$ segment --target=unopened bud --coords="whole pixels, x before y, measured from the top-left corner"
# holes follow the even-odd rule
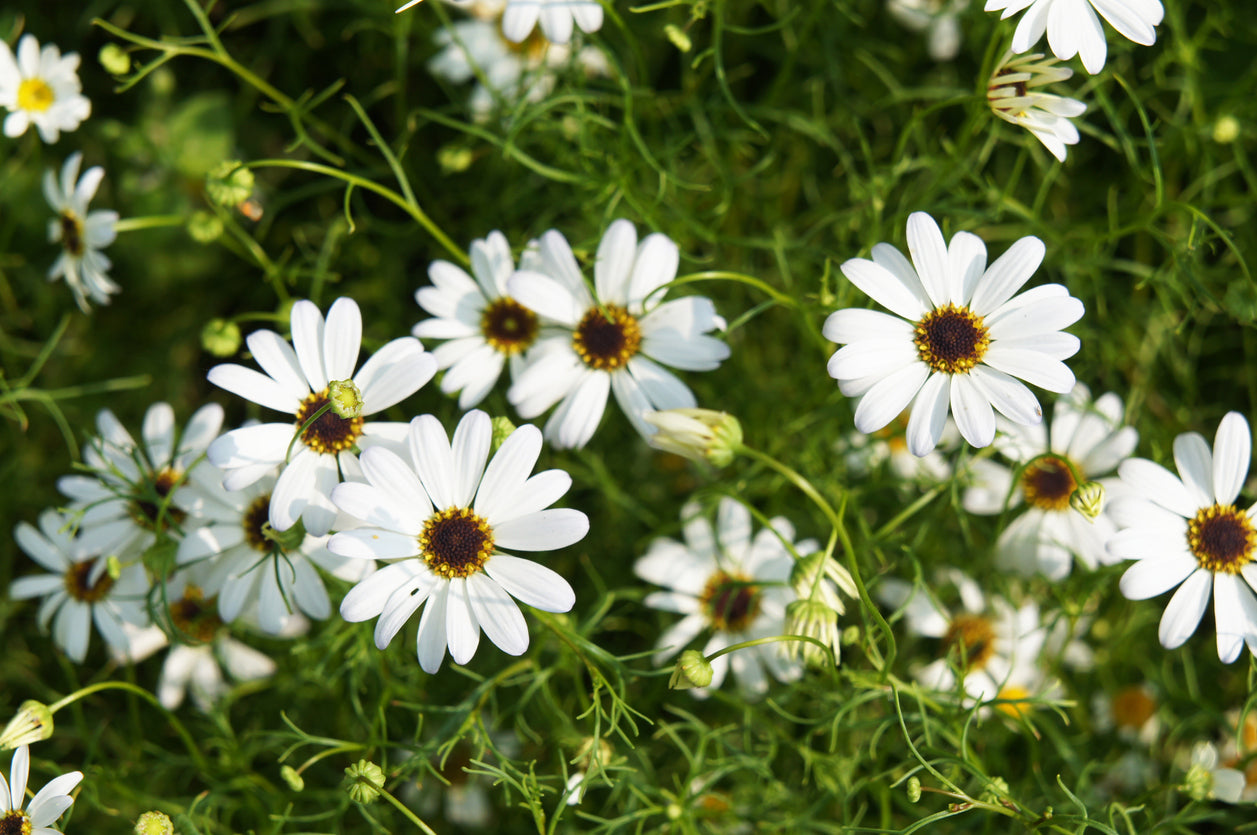
[[[853,598],[858,596],[858,591],[848,570],[830,555],[819,551],[798,559],[791,571],[790,579],[791,585],[797,597],[801,599],[817,599],[841,614],[845,612],[845,604],[836,589]]]
[[[120,560],[117,555],[110,554],[106,559],[106,572],[112,581],[116,581],[120,578],[122,570],[122,565]]]
[[[241,343],[241,332],[239,327],[236,323],[220,318],[216,318],[209,321],[203,328],[201,332],[201,343],[204,350],[214,356],[223,358],[233,356],[239,350]]]
[[[135,824],[134,831],[135,835],[173,835],[174,829],[171,819],[161,811],[149,811],[140,815]]]
[[[1103,485],[1094,481],[1087,481],[1078,486],[1070,496],[1069,502],[1071,507],[1093,523],[1103,510],[1105,499],[1105,489]]]
[[[280,773],[281,777],[294,792],[301,792],[304,788],[304,782],[303,778],[297,770],[287,765],[281,767]]]
[[[491,423],[491,445],[490,454],[494,453],[511,434],[515,431],[516,427],[509,418],[502,416],[492,418]]]
[[[228,160],[220,163],[208,173],[206,183],[206,195],[213,203],[225,207],[235,207],[249,199],[253,193],[255,182],[253,171],[244,167],[240,161]]]
[[[17,713],[9,722],[0,736],[0,750],[13,749],[50,738],[53,731],[53,717],[48,707],[39,701],[27,700],[21,704]]]
[[[359,761],[356,765],[345,768],[345,773],[349,782],[348,791],[351,799],[358,803],[367,804],[375,802],[379,797],[382,791],[384,780],[384,774],[381,768],[372,762],[364,759]]]
[[[912,803],[916,803],[920,800],[922,792],[920,781],[916,776],[909,778],[906,786],[908,799]]]
[[[672,23],[664,26],[664,32],[669,41],[680,51],[687,54],[692,49],[692,43],[687,33]]]
[[[119,46],[113,43],[109,43],[102,47],[98,54],[98,59],[103,68],[112,75],[119,76],[126,74],[131,69],[131,61],[129,55]]]
[[[701,688],[709,686],[713,677],[713,671],[710,663],[701,652],[694,650],[687,650],[682,653],[677,662],[669,682],[669,689],[680,689]]]
[[[1214,126],[1213,133],[1213,137],[1214,141],[1220,144],[1228,144],[1235,141],[1240,136],[1240,124],[1234,117],[1227,115],[1218,119]]]
[[[795,599],[787,606],[785,630],[788,634],[809,637],[812,641],[791,641],[787,643],[787,652],[793,657],[801,657],[809,666],[821,666],[829,662],[831,656],[813,640],[833,650],[835,660],[839,657],[840,650],[837,612],[819,599]]]
[[[219,238],[223,232],[223,222],[219,217],[211,212],[203,210],[198,210],[189,217],[186,228],[190,237],[200,244],[210,244]]]
[[[437,150],[437,162],[442,172],[447,174],[460,173],[467,170],[474,163],[474,155],[471,149],[455,145],[446,145]]]
[[[360,389],[351,379],[342,381],[330,381],[328,387],[328,396],[333,412],[340,417],[347,420],[361,417],[363,408],[363,399]]]
[[[646,412],[643,419],[658,430],[647,439],[652,447],[697,461],[705,461],[717,467],[727,466],[736,456],[742,445],[743,433],[738,418],[724,412],[698,408]]]

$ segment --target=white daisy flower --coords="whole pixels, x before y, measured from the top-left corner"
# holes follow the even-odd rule
[[[684,543],[659,537],[633,567],[638,577],[669,589],[650,593],[644,605],[685,616],[662,634],[656,644],[655,663],[664,663],[706,630],[712,633],[701,650],[705,657],[739,642],[786,634],[786,607],[797,598],[789,580],[796,561],[783,543],[789,543],[799,555],[809,554],[818,548],[814,539],[795,543],[793,525],[782,516],[770,520],[771,526],[753,533],[750,510],[735,500],[724,496],[718,505],[715,530],[696,502],[688,502],[682,509]],[[769,688],[766,673],[782,683],[800,678],[804,665],[797,655],[792,657],[783,641],[743,649],[711,659],[711,689],[720,687],[731,667],[742,691],[752,697],[762,696]],[[821,597],[838,599],[830,580],[822,580],[827,588]]]
[[[923,484],[939,484],[951,478],[952,468],[948,459],[936,448],[921,458],[912,454],[908,447],[907,432],[909,414],[905,412],[884,427],[870,434],[854,431],[835,441],[834,448],[842,457],[850,476],[865,476],[885,466],[899,481],[902,487],[909,488]],[[940,437],[940,445],[944,448],[953,447],[960,439],[953,420],[948,420]]]
[[[985,11],[1002,11],[1001,20],[1025,10],[1013,36],[1012,52],[1024,53],[1046,33],[1053,53],[1063,61],[1079,55],[1085,68],[1092,74],[1098,73],[1105,65],[1107,50],[1105,33],[1096,15],[1096,11],[1122,35],[1133,42],[1147,46],[1156,42],[1155,27],[1162,21],[1164,10],[1160,0],[986,0]]]
[[[194,475],[190,488],[200,499],[184,523],[185,536],[178,546],[177,561],[180,566],[204,566],[204,592],[218,598],[218,614],[224,622],[231,623],[244,613],[254,612],[261,631],[274,636],[285,632],[300,614],[319,621],[330,617],[331,605],[319,568],[345,581],[358,582],[374,570],[371,561],[351,560],[334,555],[326,549],[327,536],[315,537],[298,528],[283,536],[268,536],[266,528],[276,476],[270,475],[237,491],[227,491],[221,486],[222,472],[207,466]]]
[[[1211,799],[1233,804],[1252,801],[1244,796],[1247,783],[1245,772],[1229,766],[1221,762],[1217,749],[1211,742],[1198,742],[1193,747],[1191,758],[1192,769],[1188,776],[1187,784],[1192,787],[1199,786],[1203,789],[1203,796],[1198,799]]]
[[[343,483],[334,489],[331,500],[344,512],[366,526],[334,534],[327,547],[346,558],[394,561],[351,589],[339,608],[346,621],[357,622],[377,617],[375,645],[384,650],[411,615],[426,602],[417,635],[419,665],[428,673],[439,671],[447,646],[455,663],[466,664],[476,652],[482,628],[494,645],[511,655],[522,655],[529,643],[527,626],[515,600],[548,612],[567,612],[576,600],[569,582],[551,569],[499,549],[542,551],[566,547],[582,539],[588,531],[588,517],[574,509],[548,508],[569,490],[571,479],[563,470],[548,470],[529,477],[541,449],[541,432],[528,424],[515,430],[489,460],[492,429],[488,414],[471,410],[460,421],[451,444],[440,422],[429,414],[414,419],[409,426],[409,461],[383,448],[366,449],[360,459],[366,483]]]
[[[559,402],[545,427],[546,438],[560,448],[581,448],[589,442],[602,417],[610,391],[644,439],[656,431],[644,418],[646,412],[696,407],[696,400],[689,388],[663,366],[695,371],[714,370],[730,353],[728,345],[707,333],[725,327],[710,299],[694,295],[664,302],[662,289],[676,277],[679,259],[676,243],[658,232],[639,242],[632,222],[618,219],[608,228],[599,245],[594,269],[596,297],[589,292],[566,239],[553,229],[540,239],[541,272],[519,271],[507,282],[510,295],[562,329],[562,333],[539,340],[528,366],[508,391],[508,398],[523,418],[532,419]]]
[[[518,42],[508,41],[495,21],[499,14],[492,20],[476,19],[459,21],[437,31],[434,36],[437,52],[427,65],[432,74],[458,84],[476,80],[468,101],[469,109],[477,121],[485,121],[499,104],[511,104],[521,99],[530,102],[542,101],[554,89],[559,71],[574,62],[586,76],[607,75],[609,70],[604,54],[593,47],[575,48],[566,44],[552,43],[536,34]]]
[[[1011,492],[1013,506],[1025,502],[1029,507],[1000,533],[996,549],[1001,567],[1025,574],[1040,572],[1053,581],[1068,577],[1075,557],[1088,569],[1117,562],[1104,547],[1117,528],[1105,511],[1091,521],[1072,508],[1069,501],[1078,485],[1074,471],[1085,481],[1098,481],[1111,499],[1123,489],[1115,471],[1134,451],[1139,435],[1133,427],[1124,426],[1124,408],[1120,397],[1110,392],[1092,402],[1089,389],[1079,382],[1071,392],[1057,401],[1050,429],[1043,424],[1028,427],[1002,421],[995,446],[1014,466],[1007,466],[986,458],[972,462],[973,481],[963,496],[963,506],[968,512],[989,515],[1001,513]],[[1014,486],[1014,472],[1031,459],[1038,459],[1021,473]]]
[[[1040,53],[1015,57],[1009,52],[993,73],[988,84],[987,99],[993,113],[1000,119],[1027,129],[1061,162],[1066,161],[1067,146],[1079,143],[1079,134],[1070,119],[1085,113],[1086,105],[1078,100],[1041,92],[1037,88],[1069,79],[1073,73],[1069,68],[1056,66],[1057,59],[1047,59]]]
[[[1040,265],[1046,249],[1036,236],[1021,238],[987,269],[985,244],[973,233],[956,232],[949,245],[930,215],[919,211],[909,216],[907,236],[912,263],[888,243],[874,245],[871,260],[852,258],[840,267],[851,283],[897,315],[864,309],[842,309],[829,315],[822,332],[828,340],[845,345],[831,357],[827,369],[845,395],[859,398],[855,413],[855,428],[869,434],[885,426],[911,404],[907,443],[913,454],[923,457],[937,445],[950,410],[962,437],[974,447],[988,446],[995,436],[995,409],[1017,424],[1036,424],[1043,416],[1035,395],[1018,378],[1059,394],[1072,390],[1076,378],[1062,361],[1078,351],[1079,339],[1060,330],[1080,319],[1084,305],[1059,284],[1047,284],[1014,296]]]
[[[38,530],[24,521],[15,528],[15,538],[20,549],[51,573],[17,578],[10,587],[9,596],[16,600],[43,598],[37,617],[42,629],[47,630],[51,621],[53,638],[71,660],[80,663],[85,661],[93,624],[110,647],[126,647],[125,623],[143,625],[149,621],[144,602],[150,585],[143,564],[136,559],[113,563],[81,538],[76,539],[69,531],[73,524],[71,518],[50,510],[41,513]]]
[[[23,745],[15,750],[11,763],[10,775],[8,781],[0,771],[0,832],[27,835],[58,835],[59,831],[51,826],[75,801],[69,794],[82,781],[83,774],[79,770],[56,777],[35,794],[27,806],[25,802],[30,761],[29,746]]]
[[[6,42],[0,41],[0,105],[10,111],[4,122],[3,129],[6,136],[15,137],[22,135],[31,124],[35,125],[44,143],[51,144],[57,142],[61,131],[74,131],[91,113],[90,101],[81,94],[81,85],[76,72],[81,58],[77,53],[61,54],[57,46],[48,43],[41,49],[34,35],[25,34],[19,42],[16,57]]]
[[[941,62],[953,60],[959,51],[961,39],[959,16],[968,8],[969,0],[887,0],[888,11],[900,23],[913,31],[926,32],[930,57]]]
[[[57,216],[49,222],[49,241],[62,244],[63,251],[51,267],[48,276],[50,281],[64,277],[82,311],[90,312],[88,298],[99,304],[108,304],[110,294],[119,292],[121,288],[106,275],[112,264],[101,250],[114,242],[119,214],[111,210],[88,210],[88,206],[104,176],[103,168],[94,166],[78,177],[83,155],[76,151],[68,157],[62,168],[60,182],[51,170],[45,172],[43,187],[46,199]]]
[[[1212,451],[1203,437],[1194,431],[1178,435],[1173,446],[1178,477],[1148,459],[1127,459],[1118,469],[1128,493],[1111,504],[1110,515],[1121,530],[1107,542],[1108,553],[1117,558],[1137,560],[1122,576],[1119,589],[1131,601],[1150,598],[1179,587],[1165,609],[1159,628],[1160,643],[1169,650],[1179,647],[1194,633],[1213,594],[1218,656],[1225,664],[1235,661],[1245,644],[1257,655],[1257,567],[1253,554],[1257,548],[1256,505],[1244,511],[1235,504],[1249,468],[1252,444],[1248,423],[1242,415],[1230,411],[1219,424]]]
[[[281,470],[270,500],[269,521],[276,530],[288,531],[300,518],[310,535],[327,535],[337,514],[328,497],[333,487],[344,478],[356,478],[360,473],[356,451],[378,443],[400,443],[405,436],[406,424],[363,420],[411,396],[435,374],[436,362],[413,337],[402,337],[386,344],[355,372],[361,340],[361,315],[356,302],[342,297],[331,306],[326,321],[316,305],[306,300],[296,301],[291,312],[292,345],[273,330],[256,330],[246,339],[248,347],[264,374],[237,364],[216,365],[207,375],[211,383],[266,407],[293,415],[293,422],[250,425],[226,433],[208,446],[209,461],[227,472],[222,485],[229,491],[239,490],[270,473],[278,465]],[[329,384],[351,378],[362,396],[361,416],[346,419],[326,410],[305,431],[298,431],[329,403]]]
[[[434,317],[415,324],[412,333],[416,338],[449,340],[431,351],[438,367],[446,371],[440,384],[446,394],[460,392],[459,407],[465,411],[478,404],[495,385],[504,367],[509,363],[512,379],[517,378],[524,368],[523,358],[538,336],[539,322],[536,314],[509,296],[506,290],[507,281],[515,270],[514,260],[505,237],[495,229],[484,239],[475,239],[470,248],[471,267],[474,279],[458,266],[442,260],[434,261],[428,268],[432,286],[419,289],[415,295],[417,302]]]
[[[98,435],[84,447],[84,463],[95,475],[68,475],[58,480],[58,489],[71,500],[67,506],[77,514],[80,538],[98,553],[116,554],[127,560],[137,560],[159,537],[178,536],[187,513],[183,489],[189,475],[204,462],[205,449],[218,434],[224,416],[220,405],[209,404],[195,412],[180,435],[176,433],[174,410],[161,401],[147,409],[142,428],[143,444],[138,444],[108,408],[97,415]]]
[[[1114,732],[1122,738],[1151,748],[1161,736],[1161,723],[1158,716],[1160,701],[1155,690],[1146,681],[1120,688],[1113,692],[1099,691],[1094,694],[1092,700],[1092,722],[1097,730],[1103,732]]]
[[[575,26],[587,33],[593,33],[601,28],[604,16],[601,4],[595,0],[508,0],[502,19],[502,32],[509,41],[516,43],[524,42],[538,23],[546,39],[556,44],[567,44],[571,39]]]

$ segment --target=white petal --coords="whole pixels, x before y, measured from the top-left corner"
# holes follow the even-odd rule
[[[1213,493],[1217,502],[1224,505],[1233,504],[1248,473],[1252,448],[1252,441],[1247,421],[1238,412],[1229,412],[1224,416],[1217,430],[1213,452]]]
[[[562,449],[583,448],[592,437],[604,413],[610,386],[610,373],[597,371],[586,371],[582,378],[565,397],[546,424],[545,435],[555,446]]]
[[[354,586],[346,595],[340,606],[340,614],[348,622],[361,622],[377,616],[381,613],[394,590],[403,585],[421,572],[426,573],[426,569],[421,568],[422,562],[417,559],[388,565]]]
[[[579,541],[588,533],[589,525],[587,516],[579,510],[563,508],[552,508],[524,516],[496,525],[493,530],[495,543],[500,547],[513,550],[535,551],[552,550],[565,547]]]
[[[914,212],[909,216],[907,226],[907,241],[915,270],[934,307],[941,307],[951,301],[947,245],[937,224],[931,216],[924,212]]]
[[[858,289],[892,312],[910,321],[917,321],[931,306],[923,288],[906,284],[902,278],[878,263],[864,259],[850,259],[841,265],[842,272]]]
[[[524,485],[540,453],[542,445],[541,432],[531,425],[525,425],[518,428],[504,441],[486,467],[474,504],[476,511],[492,525],[515,517],[512,502],[520,488]]]
[[[936,373],[930,375],[921,387],[913,405],[906,434],[910,452],[918,457],[923,457],[933,450],[942,434],[948,413],[950,402],[950,379],[948,375]]]
[[[622,218],[613,222],[604,233],[597,250],[594,270],[596,294],[601,301],[624,304],[628,301],[629,283],[637,246],[637,235],[632,223]]]
[[[479,486],[492,440],[492,421],[484,411],[468,411],[457,425],[452,444],[452,451],[455,475],[454,494],[454,504],[459,507],[470,507]]]
[[[881,429],[901,414],[923,388],[929,386],[930,372],[928,366],[919,361],[898,370],[880,381],[861,397],[855,412],[855,425],[858,430],[867,434]]]
[[[465,664],[470,661],[478,647],[480,636],[480,628],[471,611],[467,596],[466,580],[462,578],[454,578],[448,582],[448,589],[446,597],[446,632],[450,655],[456,664]]]
[[[385,649],[411,616],[427,599],[441,581],[434,575],[425,573],[410,577],[390,594],[377,621],[374,633],[374,644],[379,649]]]
[[[679,262],[678,246],[669,238],[659,232],[646,236],[638,247],[629,282],[627,300],[630,309],[640,309],[645,301],[649,301],[647,309],[655,307],[662,300],[662,294],[654,291],[675,279]]]
[[[510,594],[524,604],[549,612],[569,612],[575,602],[575,595],[569,583],[561,576],[552,570],[533,561],[496,553],[485,563],[484,571]]]
[[[1257,631],[1257,602],[1250,587],[1238,576],[1219,571],[1213,576],[1214,608],[1218,654],[1221,661],[1228,664],[1236,660],[1245,643],[1245,637]]]
[[[995,417],[991,404],[983,394],[982,389],[971,380],[968,375],[958,374],[951,377],[950,403],[951,411],[961,435],[971,445],[977,447],[987,447],[995,437]]]
[[[1175,462],[1179,475],[1190,497],[1191,503],[1198,507],[1206,507],[1213,504],[1213,476],[1212,455],[1209,447],[1203,436],[1194,432],[1179,434],[1175,439],[1173,446]]]
[[[526,623],[517,605],[507,592],[487,575],[480,573],[468,577],[466,583],[472,614],[491,642],[506,653],[515,656],[521,655],[528,647],[529,637]]]
[[[287,394],[299,401],[303,399],[310,393],[311,389],[301,369],[294,351],[287,341],[274,331],[260,330],[250,334],[246,341],[254,359],[266,374],[270,376]]]
[[[1158,635],[1163,646],[1168,649],[1174,649],[1181,645],[1193,634],[1197,627],[1209,600],[1212,584],[1212,575],[1210,571],[1199,570],[1186,579],[1172,597],[1161,619]]]
[[[827,318],[822,329],[823,336],[830,341],[841,344],[865,340],[885,339],[902,341],[911,344],[914,337],[914,327],[911,323],[901,318],[877,311],[855,308],[849,308],[833,312]]]
[[[443,510],[453,507],[464,507],[458,502],[459,478],[453,453],[445,430],[438,419],[431,415],[422,415],[412,420],[408,437],[410,452],[420,479],[431,500],[434,507]]]
[[[324,318],[319,309],[312,301],[300,300],[293,305],[291,312],[291,328],[293,345],[303,372],[312,389],[317,392],[325,388],[328,383],[324,366],[323,351]]]
[[[1185,518],[1192,518],[1201,507],[1193,501],[1191,493],[1180,480],[1163,467],[1145,459],[1134,458],[1123,462],[1119,467],[1119,474],[1122,480],[1141,495],[1174,512]]]
[[[364,414],[369,415],[382,411],[405,399],[425,385],[436,373],[436,361],[430,353],[425,352],[418,340],[411,337],[402,337],[391,341],[374,353],[353,378],[362,393]]]
[[[360,348],[362,324],[360,311],[357,304],[351,299],[343,297],[337,299],[329,310],[323,337],[323,355],[325,368],[329,381],[336,380],[341,381],[351,379],[356,365]]]
[[[1194,559],[1183,556],[1173,557],[1152,557],[1138,560],[1124,573],[1119,583],[1119,587],[1123,595],[1129,600],[1142,600],[1157,596],[1176,586],[1196,571],[1198,567]],[[1209,572],[1198,572],[1207,576]]]
[[[974,313],[983,316],[993,312],[1010,299],[1029,279],[1041,263],[1046,251],[1043,242],[1035,236],[1028,236],[1018,240],[986,270],[975,291],[969,305]]]
[[[222,364],[211,368],[206,377],[209,382],[246,399],[272,409],[289,414],[295,414],[301,403],[301,398],[271,378],[257,371],[235,364]]]

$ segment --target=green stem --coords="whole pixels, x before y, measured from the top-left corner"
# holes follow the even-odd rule
[[[655,292],[662,292],[664,288],[678,286],[684,284],[709,280],[727,280],[746,285],[759,290],[770,297],[774,302],[790,308],[799,308],[799,304],[794,298],[774,288],[763,280],[744,274],[726,271],[705,271],[679,277],[660,288]]]
[[[745,641],[725,647],[704,658],[709,662],[721,656],[742,649],[779,642],[785,642],[794,641],[813,644],[825,651],[830,659],[832,669],[837,670],[838,663],[832,648],[826,644],[811,636],[799,635],[781,635],[777,636],[769,636]]]
[[[394,797],[386,790],[381,786],[377,786],[381,796],[385,799],[397,809],[421,831],[429,835],[435,835],[437,834],[412,811]]]
[[[286,450],[284,461],[286,465],[289,460],[293,446],[315,423],[320,417],[332,409],[332,404],[330,400],[313,413],[298,429],[294,434]]]
[[[164,228],[184,225],[186,218],[182,215],[157,215],[122,219],[117,222],[114,227],[116,232],[127,232],[153,228]]]
[[[106,690],[120,690],[131,693],[147,701],[162,712],[181,739],[192,757],[198,771],[204,775],[208,775],[210,769],[194,739],[181,722],[152,694],[142,688],[127,682],[108,681],[86,686],[49,705],[49,712],[54,714],[59,710],[89,695]]]

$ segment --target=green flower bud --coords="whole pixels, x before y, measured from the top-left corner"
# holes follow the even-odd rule
[[[363,407],[363,400],[361,392],[357,385],[351,380],[331,381],[328,386],[329,398],[333,413],[344,419],[353,419],[361,416]]]
[[[243,167],[241,161],[229,160],[220,163],[209,172],[206,183],[206,194],[213,203],[225,207],[234,207],[248,200],[253,192],[255,183],[253,171]]]
[[[740,423],[734,416],[724,412],[698,408],[647,412],[642,417],[658,430],[647,440],[652,447],[697,461],[705,461],[717,467],[727,466],[736,456],[742,445],[743,435]]]
[[[1100,483],[1093,481],[1087,481],[1078,486],[1070,496],[1069,502],[1071,507],[1093,523],[1103,510],[1105,498],[1105,488]]]
[[[113,43],[109,43],[102,47],[98,54],[98,59],[103,68],[112,75],[119,76],[126,74],[131,69],[131,59],[124,49]]]
[[[233,322],[219,318],[215,318],[206,323],[201,332],[201,343],[204,350],[214,356],[219,357],[230,357],[237,353],[242,341],[241,332],[239,326]]]
[[[437,162],[443,173],[449,174],[465,172],[474,163],[474,155],[471,149],[455,145],[446,145],[437,150]]]
[[[839,631],[837,624],[839,613],[819,599],[797,599],[788,604],[786,611],[786,623],[785,630],[788,634],[808,637],[832,649],[836,660],[840,655]],[[801,657],[809,666],[822,666],[829,662],[830,656],[823,648],[809,641],[791,641],[786,644],[788,654],[794,657]]]
[[[664,32],[669,41],[680,51],[687,54],[692,49],[692,44],[691,40],[685,31],[673,24],[667,24],[664,28]]]
[[[190,237],[200,244],[210,244],[219,238],[223,232],[223,224],[220,218],[211,212],[199,209],[190,216],[186,228]]]
[[[1228,115],[1220,117],[1215,124],[1213,131],[1213,140],[1220,144],[1228,144],[1235,141],[1240,136],[1240,124],[1233,116]]]
[[[134,829],[135,835],[173,835],[174,829],[171,819],[163,813],[158,811],[149,811],[144,813],[137,819]]]
[[[919,802],[922,793],[920,781],[916,776],[909,778],[907,785],[907,795],[910,802],[915,803]]]
[[[669,682],[669,688],[674,689],[681,689],[700,688],[709,686],[713,677],[711,664],[701,653],[695,650],[687,650],[682,653],[677,662]]]
[[[304,782],[303,778],[297,770],[287,765],[283,765],[280,771],[281,777],[294,792],[301,792],[304,788]]]
[[[348,790],[351,799],[358,803],[367,804],[375,802],[383,791],[384,775],[381,767],[365,759],[345,769],[345,774],[350,783]]]
[[[54,726],[52,714],[47,706],[37,701],[27,700],[21,704],[17,713],[9,722],[0,736],[0,750],[13,749],[50,738]]]

